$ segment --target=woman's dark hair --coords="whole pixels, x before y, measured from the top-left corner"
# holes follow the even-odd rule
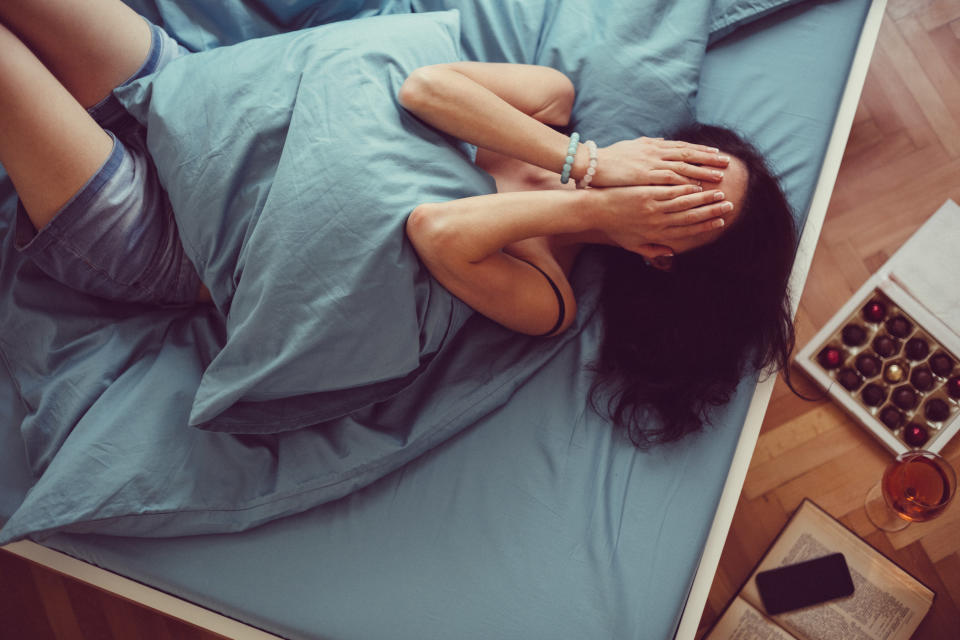
[[[781,188],[758,151],[729,129],[695,124],[668,137],[714,147],[743,161],[749,173],[745,199],[739,216],[715,242],[675,256],[670,272],[648,267],[643,257],[616,247],[602,247],[605,271],[601,300],[604,322],[604,336],[591,395],[592,405],[623,428],[638,448],[673,441],[699,430],[709,420],[708,409],[728,402],[746,372],[785,371],[795,341],[787,288],[797,242],[794,218]]]

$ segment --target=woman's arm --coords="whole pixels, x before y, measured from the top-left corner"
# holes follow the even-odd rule
[[[550,191],[501,193],[417,206],[406,221],[406,232],[418,255],[433,276],[448,290],[478,312],[513,330],[530,335],[542,335],[556,324],[559,311],[558,299],[546,279],[531,266],[501,250],[507,245],[548,231],[556,233],[578,233],[588,229],[586,192]],[[557,285],[564,300],[565,314],[558,332],[566,329],[575,317],[575,303],[573,293],[561,268],[545,251],[538,256],[528,255],[523,256],[541,268]]]
[[[569,138],[544,123],[563,125],[567,123],[575,95],[572,83],[559,71],[539,66],[489,63],[464,62],[428,66],[415,70],[402,85],[399,95],[400,103],[425,122],[444,132],[473,144],[529,163],[559,174],[564,164]],[[599,165],[592,184],[596,186],[619,186],[642,184],[687,184],[699,181],[719,181],[723,176],[719,172],[729,161],[715,149],[689,143],[640,138],[601,148]],[[585,174],[589,161],[588,154],[581,143],[575,158],[571,179],[578,180]]]
[[[504,63],[460,62],[437,66],[457,72],[485,88],[516,109],[542,123],[555,126],[566,126],[569,122],[576,94],[573,84],[567,76],[553,68],[535,65]]]
[[[408,218],[406,232],[423,263],[443,286],[474,309],[514,331],[534,335],[543,334],[556,324],[559,308],[556,294],[545,277],[527,262],[533,262],[557,285],[566,309],[558,332],[567,328],[575,317],[575,300],[564,270],[546,246],[524,241],[545,236],[561,237],[570,242],[605,242],[636,250],[646,243],[668,244],[671,239],[695,234],[716,228],[723,203],[716,201],[714,191],[700,192],[696,186],[634,187],[590,190],[557,190],[498,193],[418,206]]]
[[[400,89],[399,102],[426,123],[459,139],[558,173],[563,166],[569,138],[544,123],[551,120],[558,124],[565,124],[574,95],[573,86],[563,74],[545,67],[489,63],[451,63],[419,68],[410,75]],[[578,154],[574,175],[581,176],[586,170],[586,154]]]

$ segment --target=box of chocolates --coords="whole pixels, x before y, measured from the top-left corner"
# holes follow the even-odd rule
[[[960,338],[887,275],[877,274],[865,284],[796,357],[796,363],[826,390],[828,394],[894,453],[920,449],[938,452],[960,428]]]

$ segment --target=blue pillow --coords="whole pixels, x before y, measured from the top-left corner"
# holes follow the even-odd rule
[[[470,312],[423,269],[404,233],[405,219],[417,204],[495,192],[492,178],[473,164],[470,149],[427,126],[399,106],[396,97],[403,80],[418,66],[460,60],[458,14],[452,11],[413,15],[380,16],[266,38],[179,58],[161,72],[117,91],[123,104],[148,127],[148,145],[173,206],[186,249],[226,320],[226,342],[205,369],[193,406],[191,425],[234,432],[274,432],[305,427],[346,414],[392,395],[407,385]]]
[[[700,69],[708,40],[712,3],[702,0],[607,0],[601,4],[572,0],[525,0],[521,3],[498,0],[410,0],[414,12],[457,8],[461,13],[463,51],[468,60],[538,64],[559,69],[571,78],[578,92],[570,128],[602,145],[640,136],[658,136],[692,122]]]
[[[801,0],[607,0],[600,5],[574,0],[525,0],[516,3],[499,0],[410,0],[413,11],[460,10],[462,17],[462,45],[467,59],[540,64],[560,69],[573,79],[578,92],[571,127],[603,144],[642,135],[659,137],[694,121],[699,77],[705,47],[748,23]]]

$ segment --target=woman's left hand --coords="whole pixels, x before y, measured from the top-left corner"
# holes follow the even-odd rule
[[[590,186],[601,187],[646,185],[670,185],[699,184],[703,182],[719,182],[723,176],[723,170],[729,163],[729,157],[722,154],[715,148],[685,142],[643,137],[632,140],[621,141],[598,150],[598,160],[596,172]],[[586,148],[581,148],[577,156],[587,155]]]

